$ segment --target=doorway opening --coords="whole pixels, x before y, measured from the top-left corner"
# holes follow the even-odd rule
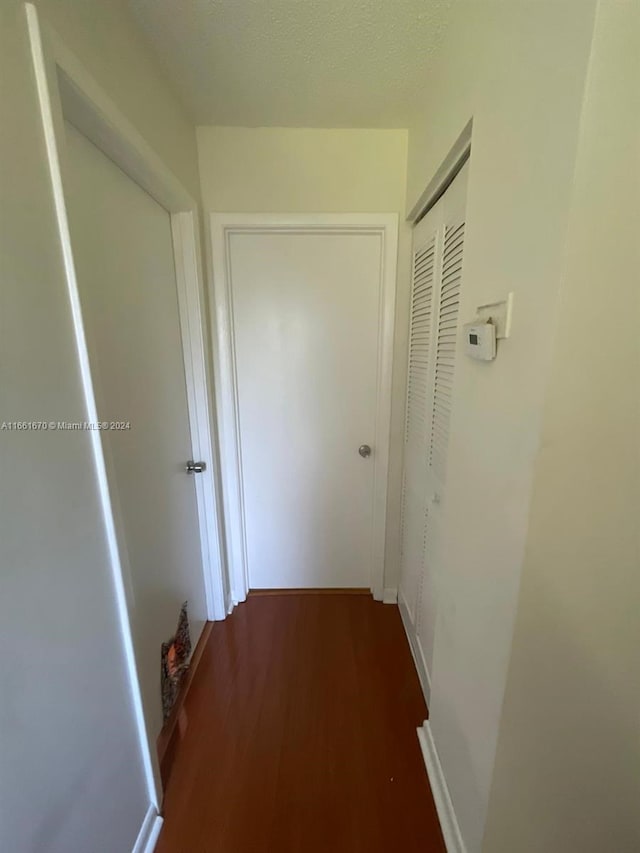
[[[398,218],[395,214],[311,215],[211,214],[211,229],[214,265],[211,320],[216,333],[216,375],[224,500],[233,602],[244,601],[249,589],[352,587],[369,588],[377,600],[384,597],[384,552]]]

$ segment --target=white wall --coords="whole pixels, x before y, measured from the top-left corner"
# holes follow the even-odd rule
[[[130,851],[148,804],[120,640],[114,596],[88,434],[76,432],[13,432],[0,430],[0,617],[4,654],[3,681],[0,702],[0,848],[11,852]],[[0,12],[0,92],[3,119],[0,131],[0,256],[1,260],[0,363],[0,421],[86,419],[33,75],[23,5],[17,0],[4,0]],[[119,2],[53,1],[39,4],[69,45],[194,192],[198,190],[194,139]]]
[[[109,94],[122,112],[138,129],[196,200],[200,192],[195,133],[192,121],[172,92],[172,85],[161,69],[152,50],[136,28],[127,0],[34,0],[47,20],[63,39],[67,46]]]
[[[469,853],[480,850],[487,808],[527,530],[534,461],[539,442],[543,394],[547,379],[575,161],[579,121],[596,4],[590,0],[489,0],[459,0],[410,128],[407,203],[411,208],[470,117],[473,121],[461,321],[474,319],[476,306],[515,293],[512,338],[500,346],[497,360],[489,366],[462,357],[457,366],[443,532],[443,565],[439,580],[430,715],[432,730]]]
[[[198,127],[197,133],[203,205],[206,212],[398,212],[401,217],[399,240],[398,281],[391,431],[385,579],[385,588],[396,588],[398,581],[399,559],[399,517],[405,394],[410,231],[402,221],[405,198],[407,133],[401,130]]]
[[[638,222],[640,218],[640,6],[632,1],[600,0],[573,190],[558,324],[536,468],[529,535],[484,847],[485,853],[578,853],[629,853],[640,850],[640,570],[640,345],[637,332],[640,315]]]

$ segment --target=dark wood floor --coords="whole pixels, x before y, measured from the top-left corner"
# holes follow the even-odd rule
[[[175,758],[164,801],[165,821],[156,853],[366,853],[444,853],[444,846],[416,734],[427,713],[397,607],[381,604],[364,595],[301,595],[252,596],[225,621],[214,625],[186,701],[188,724]]]

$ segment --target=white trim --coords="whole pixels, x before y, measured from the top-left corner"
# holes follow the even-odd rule
[[[384,604],[397,604],[398,600],[398,592],[397,588],[393,587],[394,588],[384,588],[382,600]]]
[[[207,610],[209,620],[225,619],[224,571],[221,561],[219,511],[216,490],[217,461],[212,430],[212,399],[207,341],[203,327],[205,298],[200,258],[198,205],[181,183],[52,29],[47,28],[45,45],[50,54],[49,90],[54,103],[53,130],[57,141],[58,161],[64,185],[66,135],[63,129],[63,119],[67,120],[137,183],[169,213],[171,221],[191,438],[192,458],[206,460],[208,471],[195,479]]]
[[[427,707],[429,707],[431,698],[431,684],[430,673],[426,661],[420,640],[414,627],[409,608],[403,595],[401,589],[398,590],[398,605],[401,617],[423,693]]]
[[[197,205],[178,181],[53,31],[40,25],[36,6],[26,2],[25,9],[55,208],[88,421],[98,422],[98,416],[79,295],[64,190],[66,136],[63,124],[65,117],[169,211],[177,243],[176,260],[186,374],[194,455],[210,461],[210,475],[201,482],[198,494],[201,541],[209,618],[224,618],[225,612],[217,523],[214,446],[210,430],[210,400],[206,346],[202,326],[204,295],[198,257],[198,232]],[[155,749],[146,727],[127,600],[125,547],[118,540],[115,507],[109,488],[104,448],[100,431],[90,431],[90,437],[115,590],[118,614],[149,799],[154,809],[158,810],[160,785]]]
[[[415,225],[441,197],[469,157],[471,148],[473,119],[470,119],[452,146],[447,155],[410,211],[407,220]]]
[[[425,720],[424,724],[417,729],[418,736],[444,840],[447,853],[467,853],[444,773],[435,744],[429,721]]]
[[[64,118],[71,123],[167,210],[171,218],[173,240],[193,457],[207,461],[209,470],[196,480],[202,558],[209,619],[223,619],[225,615],[224,577],[219,536],[219,511],[216,490],[217,461],[212,430],[212,399],[207,342],[203,328],[205,298],[199,248],[199,228],[197,203],[151,147],[53,31],[48,27],[41,48],[47,73],[44,83],[51,103],[47,119],[49,127],[44,131],[55,140],[54,155],[64,184],[64,150],[66,142],[62,124]],[[26,3],[29,20],[37,21],[35,7]]]
[[[244,500],[242,486],[242,463],[239,436],[239,420],[236,375],[234,322],[228,270],[227,235],[221,222],[219,226],[211,215],[211,243],[212,275],[210,279],[210,293],[211,324],[214,341],[214,383],[216,390],[223,509],[231,608],[247,598],[249,587],[244,518]]]
[[[192,443],[192,458],[208,460],[208,468],[195,478],[205,585],[209,620],[223,620],[226,616],[225,572],[222,563],[222,549],[220,539],[220,524],[216,485],[217,458],[212,432],[213,416],[208,366],[208,351],[205,338],[203,279],[200,262],[199,231],[197,214],[193,211],[173,213],[171,220],[174,247],[177,288],[185,367],[185,372]]]
[[[146,814],[137,838],[131,853],[153,853],[163,824],[163,818],[159,815],[154,807],[150,806]]]
[[[228,267],[230,235],[243,232],[352,233],[379,234],[382,241],[381,256],[376,420],[375,429],[373,530],[371,590],[376,601],[384,599],[384,563],[391,408],[391,394],[396,282],[398,219],[397,214],[250,214],[210,213],[212,276],[210,304],[215,353],[215,381],[220,441],[221,466],[231,597],[234,604],[245,599],[249,589],[242,470],[242,457],[240,445],[233,309],[230,289],[231,283]]]
[[[59,155],[59,145],[62,129],[62,113],[54,80],[55,66],[53,59],[46,53],[36,9],[32,4],[25,4],[28,28],[40,107],[55,208],[76,342],[81,378],[85,400],[87,420],[94,423],[99,421],[93,387],[72,250]],[[96,471],[104,525],[114,584],[117,608],[141,753],[148,795],[151,804],[157,811],[159,802],[159,789],[151,755],[151,746],[144,715],[122,569],[100,431],[89,432]]]
[[[381,281],[379,311],[378,358],[376,396],[376,414],[374,468],[374,502],[373,525],[372,592],[375,600],[384,600],[385,555],[387,520],[387,495],[389,464],[392,385],[398,243],[398,218],[396,214],[383,219],[374,215],[373,222],[378,221],[374,228],[380,231],[382,242]]]
[[[56,69],[56,85],[65,118],[81,133],[89,139],[169,212],[196,211],[197,207],[193,198],[136,128],[121,112],[117,106],[51,28],[47,28],[47,39]]]

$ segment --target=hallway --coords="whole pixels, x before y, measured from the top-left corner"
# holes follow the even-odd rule
[[[174,762],[164,801],[164,825],[157,849],[158,853],[359,853],[401,849],[405,853],[442,853],[444,847],[415,730],[428,714],[397,607],[380,604],[365,594],[252,595],[224,622],[214,623],[185,704],[188,724]]]

